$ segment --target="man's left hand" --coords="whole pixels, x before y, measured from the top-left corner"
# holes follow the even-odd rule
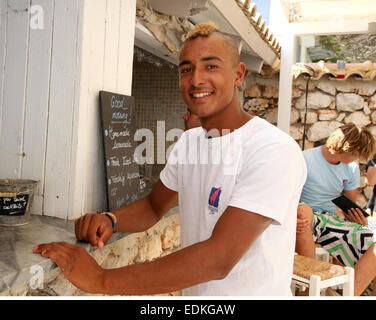
[[[49,258],[57,264],[62,271],[65,277],[78,288],[86,292],[93,293],[100,293],[102,288],[105,270],[99,266],[93,257],[89,254],[85,248],[73,245],[63,242],[51,243],[36,245],[33,249],[33,253],[38,253],[45,257]]]

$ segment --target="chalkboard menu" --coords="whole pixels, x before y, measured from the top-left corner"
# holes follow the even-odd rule
[[[100,100],[105,164],[106,178],[107,200],[108,210],[111,211],[130,203],[138,199],[140,186],[139,169],[138,165],[135,161],[134,156],[135,147],[134,136],[134,98],[130,96],[126,96],[108,92],[100,91]]]
[[[0,193],[0,215],[11,216],[21,216],[25,214],[29,197],[29,195],[27,194],[10,195],[8,196],[3,194],[2,196]]]

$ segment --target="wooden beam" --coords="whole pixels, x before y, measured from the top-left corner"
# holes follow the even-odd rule
[[[270,46],[265,42],[260,34],[250,22],[242,10],[236,3],[235,1],[223,0],[210,0],[213,5],[220,13],[223,17],[233,28],[239,35],[242,39],[259,57],[265,61],[265,63],[271,66],[275,65],[275,60],[279,60],[279,58]]]

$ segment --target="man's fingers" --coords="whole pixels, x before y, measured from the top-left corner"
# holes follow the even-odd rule
[[[366,225],[368,225],[368,221],[366,217],[365,217],[360,209],[356,208],[356,210],[355,210],[357,218],[359,222],[359,224]]]
[[[92,219],[94,215],[92,214],[86,214],[83,219],[83,221],[81,227],[81,231],[82,239],[86,241],[90,242],[89,240],[89,236],[88,232],[91,222]]]
[[[81,218],[77,219],[75,221],[75,231],[76,239],[79,240],[80,240],[80,237],[79,226]]]
[[[81,231],[82,227],[81,227],[83,222],[83,218],[85,217],[82,217],[77,220],[76,220],[75,224],[75,228],[76,236],[77,240],[83,240],[83,236]]]
[[[33,251],[35,253],[40,253],[42,256],[50,259],[58,265],[63,272],[70,271],[72,267],[72,257],[70,253],[71,249],[63,243],[50,243],[46,244],[42,244],[34,246]]]
[[[113,234],[112,228],[112,224],[110,219],[100,214],[86,214],[85,216],[75,221],[75,228],[76,238],[79,240],[83,240],[88,242],[94,247],[101,248]]]
[[[68,253],[66,254],[70,254],[75,247],[75,246],[72,245],[64,242],[54,242],[50,243],[47,243],[43,244],[35,245],[33,249],[33,253],[38,253],[40,254],[45,251],[48,250],[62,251]]]
[[[98,244],[99,248],[102,248],[106,242],[107,242],[112,235],[113,234],[112,227],[111,228],[105,227],[99,235]]]
[[[87,214],[75,221],[75,232],[77,240],[90,242],[89,241],[89,229],[91,225],[93,218],[94,216],[95,218],[95,214]]]
[[[100,216],[94,216],[91,220],[92,223],[91,224],[88,228],[88,241],[92,246],[96,247],[98,246],[99,234],[100,230],[104,227],[101,225],[99,220]]]

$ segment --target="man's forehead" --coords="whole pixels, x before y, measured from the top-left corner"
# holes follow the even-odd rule
[[[183,44],[179,53],[179,65],[183,62],[191,61],[190,62],[202,60],[202,61],[215,59],[219,61],[225,61],[232,58],[231,52],[226,44],[225,39],[215,34],[208,36],[200,36],[194,39],[189,40]]]

